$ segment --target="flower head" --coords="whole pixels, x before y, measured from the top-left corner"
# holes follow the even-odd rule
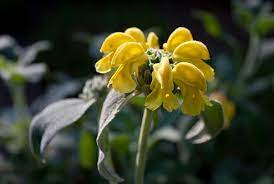
[[[169,37],[166,43],[163,44],[163,49],[160,49],[157,35],[151,31],[146,38],[144,34],[140,29],[134,27],[128,29],[124,32],[113,33],[105,39],[100,51],[106,55],[100,60],[95,65],[97,72],[102,73],[110,72],[113,68],[117,69],[110,79],[108,85],[122,93],[129,93],[135,90],[139,90],[147,95],[145,105],[148,109],[155,110],[162,105],[168,112],[177,109],[180,105],[180,99],[182,99],[182,112],[189,115],[197,115],[204,110],[205,106],[209,104],[209,100],[205,94],[207,89],[207,81],[214,79],[214,71],[205,61],[211,59],[207,47],[201,42],[193,40],[192,34],[187,28],[181,27],[177,28]]]

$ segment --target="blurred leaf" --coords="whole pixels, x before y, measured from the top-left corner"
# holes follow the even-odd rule
[[[112,150],[113,150],[119,154],[116,155],[124,156],[128,151],[129,146],[130,142],[129,136],[125,134],[121,134],[121,135],[114,136],[111,138],[111,142],[110,142]]]
[[[153,133],[151,137],[151,138],[153,141],[154,142],[161,141],[159,140],[164,140],[176,143],[180,141],[181,141],[181,132],[177,129],[173,128],[175,127],[168,126],[164,126],[166,127],[161,128]]]
[[[272,14],[270,15],[265,15],[260,17],[256,22],[255,29],[256,33],[257,33],[262,36],[263,36],[269,33],[274,30],[274,15]]]
[[[136,97],[131,99],[129,102],[129,103],[138,107],[142,107],[143,108],[145,100],[145,97],[140,95],[141,96],[136,96]]]
[[[72,99],[67,99],[56,102],[52,104],[47,107],[41,112],[34,117],[31,123],[29,131],[29,140],[30,148],[33,154],[35,154],[35,149],[33,145],[33,135],[40,136],[41,134],[40,152],[43,156],[44,151],[46,147],[57,133],[64,128],[69,125],[70,125],[79,119],[85,112],[95,101],[95,99],[88,101],[84,101],[83,99],[75,98],[70,98]]]
[[[266,58],[274,55],[274,38],[269,38],[271,39],[266,39],[261,41],[260,55],[260,59],[266,59]]]
[[[12,47],[16,45],[16,43],[15,39],[8,35],[1,35],[0,38],[0,50],[10,47]]]
[[[206,142],[210,140],[220,133],[224,126],[224,122],[223,109],[220,103],[219,103],[215,101],[210,101],[212,105],[210,106],[206,106],[205,111],[203,111],[201,115],[201,119],[188,131],[185,137],[193,143],[198,144]]]
[[[23,65],[27,65],[31,63],[36,57],[39,52],[42,51],[50,49],[50,43],[47,41],[40,41],[38,42],[37,42],[28,47],[23,49],[23,51],[19,54],[18,63],[18,64]]]
[[[83,168],[90,169],[94,167],[96,162],[96,151],[97,151],[95,138],[94,137],[89,131],[85,130],[84,130],[81,135],[79,145],[79,155],[80,163]]]
[[[39,81],[41,77],[45,74],[47,67],[45,64],[41,63],[37,64],[33,64],[26,66],[20,66],[20,65],[15,68],[15,74],[17,74],[23,76],[27,81],[31,82],[35,82]]]
[[[250,96],[255,95],[266,90],[272,86],[274,81],[274,76],[272,75],[264,77],[258,78],[257,78],[248,85],[246,91],[246,95]]]
[[[204,28],[208,34],[216,38],[221,36],[222,34],[222,29],[220,24],[217,18],[212,14],[210,12],[204,11],[199,10],[194,12],[194,16],[202,22]]]
[[[97,143],[99,151],[98,161],[97,164],[99,173],[106,179],[110,182],[123,182],[123,179],[120,177],[118,175],[115,171],[112,164],[110,152],[110,148],[108,134],[108,126],[110,122],[114,119],[116,115],[126,103],[129,100],[134,96],[135,96],[134,92],[126,97],[125,94],[123,94],[119,93],[112,89],[108,94],[103,104],[103,105],[99,121],[99,126],[97,138]]]
[[[236,0],[235,0],[231,2],[233,2],[233,7],[234,15],[236,20],[239,25],[244,27],[246,30],[250,30],[249,29],[252,24],[253,19],[254,21],[254,16],[250,8],[243,3],[243,2]]]

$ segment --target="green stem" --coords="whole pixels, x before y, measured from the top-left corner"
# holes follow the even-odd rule
[[[24,119],[29,117],[29,113],[28,112],[26,100],[25,98],[24,85],[18,84],[9,84],[9,89],[11,93],[11,95],[13,102],[14,109],[16,113],[17,118],[22,118]]]
[[[149,110],[145,108],[144,111],[141,127],[139,135],[138,145],[136,158],[135,167],[135,184],[143,184],[145,167],[146,158],[147,148],[147,143],[149,132],[151,127],[152,117],[152,111]]]
[[[240,75],[240,80],[241,84],[243,82],[253,74],[255,69],[256,69],[256,62],[258,57],[259,43],[260,42],[259,37],[255,34],[250,33],[250,37],[249,44],[247,52],[244,63],[242,67],[242,69]]]

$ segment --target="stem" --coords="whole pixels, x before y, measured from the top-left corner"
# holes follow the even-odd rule
[[[245,61],[242,67],[242,70],[240,74],[240,82],[243,82],[254,73],[254,71],[256,68],[256,61],[258,57],[259,43],[259,37],[255,34],[250,33],[250,37],[248,49],[246,54]]]
[[[151,111],[146,108],[144,110],[142,122],[140,131],[139,136],[137,153],[136,157],[135,174],[135,184],[143,184],[144,176],[145,164],[146,160],[147,146],[147,141],[151,125],[152,119],[152,111]]]
[[[9,90],[10,90],[13,102],[14,109],[16,113],[17,118],[28,118],[29,116],[29,115],[26,102],[24,90],[24,86],[19,84],[9,84]]]

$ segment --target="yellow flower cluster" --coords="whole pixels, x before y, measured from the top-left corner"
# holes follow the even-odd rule
[[[151,80],[146,81],[150,83],[150,94],[146,97],[145,106],[154,111],[162,105],[168,111],[176,110],[179,106],[177,91],[179,90],[183,99],[182,106],[183,113],[190,115],[198,115],[205,107],[209,102],[205,93],[207,89],[207,81],[214,79],[214,70],[203,61],[211,59],[207,47],[201,42],[193,40],[191,32],[186,28],[180,27],[173,31],[166,43],[163,44],[163,49],[159,49],[158,36],[153,32],[149,33],[146,39],[144,33],[139,29],[134,27],[128,29],[124,32],[117,32],[110,35],[105,39],[100,50],[105,56],[95,64],[97,72],[102,73],[110,72],[113,68],[117,69],[110,79],[108,85],[117,91],[123,93],[129,93],[136,89],[139,75],[138,74],[140,67],[145,65],[151,73]],[[150,57],[151,52],[158,56],[154,58]]]

